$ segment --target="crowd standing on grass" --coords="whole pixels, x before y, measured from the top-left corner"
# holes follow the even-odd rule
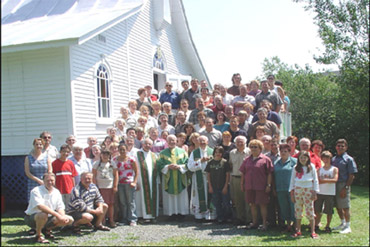
[[[204,80],[199,83],[197,79],[182,82],[183,91],[174,91],[172,82],[166,82],[165,88],[160,95],[155,95],[151,85],[138,89],[138,98],[129,101],[127,106],[122,106],[118,117],[107,130],[107,135],[100,143],[94,135],[87,138],[87,146],[77,142],[75,136],[70,135],[59,149],[52,145],[52,134],[45,130],[33,142],[33,150],[25,157],[24,167],[28,182],[27,186],[29,205],[26,211],[25,221],[31,228],[28,234],[35,235],[37,243],[48,243],[54,236],[50,229],[60,226],[77,234],[81,234],[81,225],[103,231],[123,225],[155,224],[160,212],[168,217],[169,221],[182,221],[187,214],[194,215],[195,222],[214,221],[221,223],[229,223],[263,231],[278,227],[294,238],[301,236],[301,221],[304,209],[309,222],[312,238],[317,238],[321,223],[322,213],[328,215],[324,231],[338,230],[342,233],[350,233],[350,187],[357,169],[354,159],[347,154],[348,144],[345,139],[339,139],[336,144],[336,156],[326,151],[323,141],[291,136],[281,140],[279,130],[283,122],[278,112],[288,112],[291,103],[283,88],[283,83],[271,75],[261,82],[254,80],[243,85],[240,73],[232,75],[233,84],[229,89],[216,83],[212,93]],[[335,206],[342,223],[334,229],[330,227]]]

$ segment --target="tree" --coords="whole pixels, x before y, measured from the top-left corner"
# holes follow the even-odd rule
[[[332,102],[335,107],[336,123],[333,127],[335,130],[335,136],[346,138],[350,145],[350,150],[352,154],[357,160],[359,170],[358,181],[362,184],[368,184],[369,168],[369,74],[369,0],[339,0],[334,2],[333,0],[293,0],[296,2],[301,2],[305,3],[305,9],[309,11],[313,11],[316,15],[314,19],[319,28],[319,35],[323,41],[325,49],[324,53],[314,57],[318,63],[331,64],[335,64],[339,65],[340,73],[338,77],[334,78],[338,86],[338,93],[337,102]]]

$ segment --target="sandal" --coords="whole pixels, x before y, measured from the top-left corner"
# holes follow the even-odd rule
[[[113,222],[109,224],[109,227],[112,228],[116,228],[118,226],[114,223],[116,222]]]
[[[255,224],[251,223],[246,227],[247,230],[258,229],[258,225],[253,225]]]
[[[104,231],[110,231],[110,228],[107,227],[103,225],[98,225],[100,226],[95,226],[94,229],[95,231],[99,230]]]
[[[54,239],[55,237],[52,233],[52,231],[51,230],[43,229],[42,228],[42,233],[43,233],[46,239]]]
[[[37,243],[47,244],[50,243],[49,241],[44,238],[44,237],[40,235],[41,236],[36,236],[35,241]]]
[[[36,234],[36,230],[31,228],[28,232],[28,236],[29,234],[31,236]]]
[[[332,229],[331,228],[327,226],[326,228],[325,226],[325,232],[327,233],[331,233],[332,231]]]

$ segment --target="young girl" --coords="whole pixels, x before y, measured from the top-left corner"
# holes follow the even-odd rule
[[[118,179],[118,175],[117,168],[116,164],[110,162],[110,150],[101,150],[101,157],[100,161],[94,163],[92,171],[93,171],[93,182],[97,185],[105,203],[107,203],[109,207],[108,208],[109,225],[112,229],[116,227],[114,219],[114,196],[117,191]],[[103,219],[103,224],[105,224],[105,219]]]
[[[228,183],[229,185],[230,174],[231,168],[228,162],[223,158],[224,150],[222,146],[216,146],[213,153],[214,159],[209,160],[205,169],[207,173],[208,185],[208,191],[212,196],[212,201],[216,208],[217,218],[218,222],[221,223],[230,219],[231,215],[231,206],[230,201]]]
[[[134,159],[126,155],[127,148],[124,144],[120,144],[118,148],[119,156],[116,156],[112,161],[113,164],[115,164],[118,170],[119,181],[118,188],[118,196],[122,215],[122,219],[118,225],[124,225],[127,223],[131,226],[137,226],[137,221],[135,199],[135,193],[136,185],[138,177],[138,168],[137,164]]]
[[[311,236],[313,239],[317,238],[318,236],[315,232],[315,226],[314,228],[315,221],[314,208],[313,206],[314,202],[317,198],[317,194],[316,194],[319,190],[318,180],[316,170],[313,164],[311,164],[310,159],[309,153],[306,151],[301,151],[298,157],[297,165],[295,165],[292,173],[290,185],[289,190],[291,197],[291,199],[294,204],[295,209],[296,227],[296,232],[291,236],[295,238],[301,236],[301,222],[303,210],[304,205],[306,212],[306,217],[310,220]]]

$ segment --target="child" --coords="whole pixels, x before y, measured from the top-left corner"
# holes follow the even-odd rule
[[[163,130],[160,136],[160,138],[163,138],[161,139],[167,140],[167,138],[169,134],[169,132],[167,130]]]
[[[311,234],[311,238],[315,239],[319,236],[315,232],[314,210],[313,205],[314,201],[318,198],[316,194],[319,190],[317,175],[314,165],[310,163],[310,157],[308,151],[301,151],[298,157],[297,165],[295,165],[292,173],[290,185],[289,190],[291,197],[291,199],[294,204],[295,209],[296,227],[296,232],[291,236],[295,238],[301,236],[301,222],[303,210],[304,205],[306,212],[306,217],[310,220]]]
[[[120,142],[112,142],[109,146],[109,150],[111,154],[112,159],[119,155],[118,149],[119,143]]]
[[[329,151],[325,151],[321,153],[321,158],[325,165],[318,170],[319,188],[320,191],[317,196],[317,199],[314,204],[316,217],[315,224],[315,230],[319,229],[320,220],[323,212],[327,215],[327,221],[325,229],[325,232],[330,233],[331,231],[330,224],[332,217],[335,198],[336,189],[336,183],[338,179],[338,168],[331,165],[331,161],[332,155]],[[323,205],[325,205],[322,211]]]
[[[118,176],[117,167],[115,163],[110,163],[110,150],[101,150],[101,157],[100,161],[94,163],[92,171],[93,173],[93,183],[96,184],[104,200],[104,202],[108,204],[108,209],[109,225],[112,229],[116,227],[114,219],[114,195],[117,191],[118,181]],[[105,224],[105,219],[103,219],[103,224]]]
[[[74,163],[70,160],[66,159],[71,151],[70,147],[66,144],[63,144],[60,148],[60,158],[55,160],[52,164],[52,168],[53,172],[56,176],[55,187],[59,190],[62,195],[62,198],[66,208],[70,200],[70,194],[75,184],[74,176],[78,176]]]
[[[231,210],[230,199],[228,189],[231,168],[229,164],[226,160],[222,158],[224,151],[223,146],[216,146],[213,153],[214,158],[209,161],[205,170],[207,172],[208,188],[209,193],[212,194],[212,201],[216,208],[217,219],[219,223],[228,220],[231,215]]]
[[[127,149],[126,144],[120,144],[118,148],[119,156],[116,156],[112,161],[116,166],[118,170],[119,181],[118,188],[118,195],[120,204],[121,212],[123,218],[118,225],[124,225],[127,223],[131,226],[136,226],[137,222],[135,198],[135,192],[138,176],[138,168],[137,164],[134,159],[126,155]]]

